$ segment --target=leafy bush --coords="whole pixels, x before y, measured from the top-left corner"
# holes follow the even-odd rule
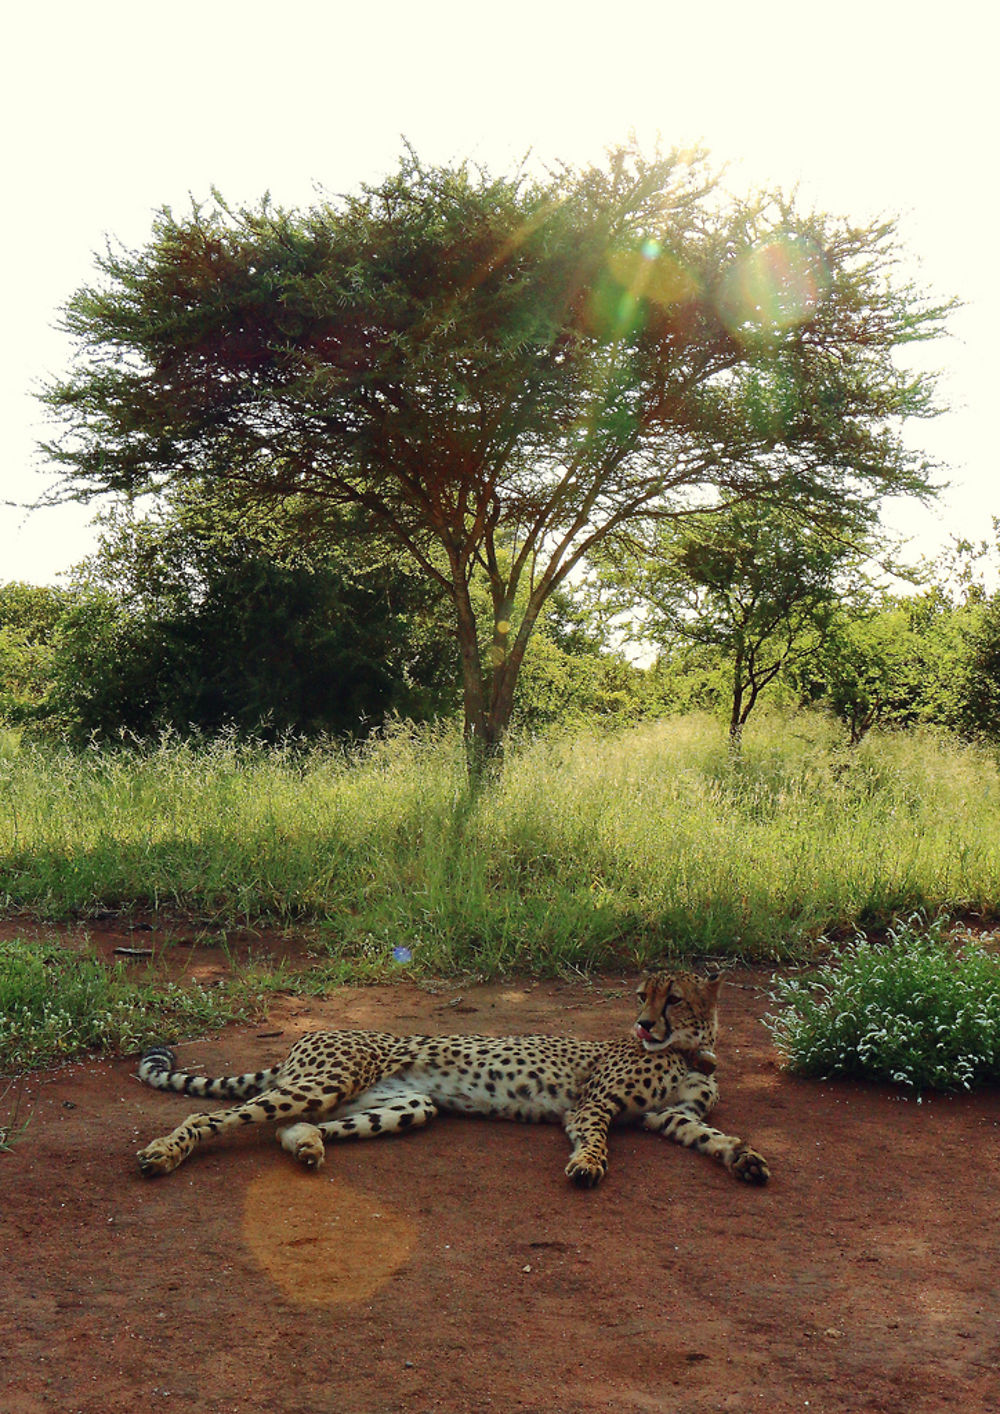
[[[912,1087],[915,1091],[964,1089],[1000,1079],[1000,958],[977,943],[966,943],[959,952],[946,935],[944,918],[925,926],[915,917],[891,930],[886,944],[872,943],[859,936],[826,965],[807,976],[776,980],[773,997],[784,1009],[765,1019],[790,1068],[803,1075],[865,1077]]]
[[[33,721],[48,714],[48,701],[55,677],[54,654],[54,637],[57,623],[70,601],[70,592],[61,589],[11,582],[0,585],[0,722],[15,726]]]

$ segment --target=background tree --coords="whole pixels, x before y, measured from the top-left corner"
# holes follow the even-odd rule
[[[882,592],[854,605],[843,605],[818,652],[795,666],[793,680],[804,701],[826,705],[847,727],[852,744],[858,744],[874,725],[901,728],[930,723],[969,736],[996,739],[1000,732],[996,684],[991,667],[991,624],[996,616],[994,600],[986,596],[979,581],[952,577],[948,557],[921,568],[922,591],[909,594]]]
[[[145,249],[108,249],[98,262],[101,280],[72,297],[64,319],[80,350],[72,373],[46,392],[66,431],[46,451],[65,471],[64,495],[138,494],[187,480],[224,483],[246,497],[310,497],[319,507],[356,507],[369,527],[394,538],[448,597],[458,643],[467,733],[484,751],[496,748],[509,721],[521,662],[544,603],[601,541],[647,516],[677,517],[711,501],[790,500],[811,515],[836,523],[844,506],[873,518],[881,495],[925,492],[930,472],[898,436],[900,418],[930,412],[930,380],[900,371],[899,348],[938,333],[944,312],[895,279],[892,223],[862,226],[798,209],[777,192],[738,201],[719,192],[701,157],[617,150],[603,167],[500,178],[467,167],[426,168],[411,151],[388,180],[299,213],[261,205],[233,211],[220,197],[180,218],[161,211]],[[480,573],[490,588],[487,623],[477,620],[471,584]]]
[[[290,504],[249,507],[226,496],[224,488],[187,485],[139,518],[120,508],[107,515],[99,551],[76,571],[76,602],[63,617],[57,639],[58,684],[51,703],[74,737],[145,735],[167,728],[213,732],[228,726],[269,737],[286,733],[364,733],[393,712],[422,718],[454,707],[454,646],[434,587],[369,538],[356,547],[343,515],[311,528],[306,508]]]
[[[14,582],[0,585],[0,721],[15,726],[37,719],[48,710],[48,699],[55,681],[55,641],[57,626],[70,600],[70,595],[65,589]]]
[[[984,738],[994,743],[1000,742],[1000,594],[994,594],[977,606],[977,610],[965,613],[964,636],[967,650],[958,672],[958,725],[967,734]]]
[[[741,504],[726,511],[659,528],[655,543],[618,560],[619,603],[638,612],[638,631],[659,646],[680,639],[718,651],[727,663],[729,736],[736,745],[763,691],[797,661],[816,654],[835,618],[852,573],[856,573],[862,554],[848,543],[804,522],[780,507],[760,501]]]

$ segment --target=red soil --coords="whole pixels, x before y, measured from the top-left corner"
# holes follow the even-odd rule
[[[446,1118],[406,1137],[330,1147],[324,1170],[304,1173],[258,1128],[199,1152],[174,1175],[149,1182],[138,1176],[134,1151],[182,1119],[191,1101],[147,1090],[133,1080],[134,1059],[84,1062],[19,1083],[28,1128],[0,1161],[0,1408],[7,1414],[123,1414],[160,1409],[192,1414],[266,1410],[290,1414],[421,1414],[425,1411],[747,1411],[869,1412],[1000,1411],[1000,1310],[995,1232],[1000,1174],[1000,1098],[995,1091],[915,1102],[884,1088],[797,1080],[780,1070],[761,1020],[768,1008],[766,971],[736,970],[723,994],[718,1122],[765,1153],[774,1177],[764,1190],[741,1185],[708,1161],[645,1132],[615,1132],[608,1178],[597,1191],[576,1191],[563,1176],[567,1142],[560,1129]],[[596,982],[341,989],[320,1001],[278,997],[266,1022],[177,1047],[181,1061],[216,1073],[271,1065],[304,1029],[369,1025],[406,1031],[560,1032],[615,1037],[631,1022],[632,978]],[[175,950],[183,976],[225,969],[225,953]]]

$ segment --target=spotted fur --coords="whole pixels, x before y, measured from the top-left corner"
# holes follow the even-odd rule
[[[581,1187],[596,1186],[608,1168],[607,1135],[612,1123],[634,1123],[717,1159],[738,1179],[761,1185],[770,1177],[766,1161],[740,1139],[711,1128],[705,1120],[719,1098],[714,1073],[720,976],[682,972],[647,976],[638,989],[639,1014],[630,1035],[616,1041],[599,1042],[544,1035],[493,1037],[477,1035],[401,1036],[375,1031],[312,1032],[299,1039],[278,1067],[213,1079],[178,1070],[173,1052],[159,1045],[143,1054],[138,1077],[152,1087],[205,1098],[238,1101],[232,1107],[191,1115],[169,1135],[153,1141],[137,1154],[140,1168],[147,1177],[171,1172],[205,1139],[249,1123],[278,1122],[280,1144],[308,1168],[322,1165],[326,1140],[400,1133],[427,1123],[439,1110],[525,1121],[562,1123],[572,1147],[566,1175]]]

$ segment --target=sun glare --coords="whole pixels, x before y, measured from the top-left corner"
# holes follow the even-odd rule
[[[822,253],[812,242],[786,234],[756,245],[739,257],[725,277],[715,299],[719,315],[732,333],[755,334],[781,331],[806,322],[817,310],[829,288],[830,278]],[[698,279],[681,261],[652,238],[637,248],[612,252],[607,258],[605,272],[593,291],[590,310],[592,326],[605,337],[624,337],[644,323],[651,306],[667,309],[679,306],[703,293]]]
[[[816,310],[829,286],[829,275],[821,252],[808,241],[792,237],[778,237],[753,248],[738,259],[724,281],[719,300],[719,313],[731,331],[754,329],[761,331],[786,329],[805,322]]]
[[[668,251],[664,250],[656,240],[648,239],[638,250],[613,252],[608,262],[611,276],[632,299],[646,299],[658,305],[668,307],[688,300],[698,292],[697,282],[692,274]]]
[[[678,306],[697,296],[700,290],[696,277],[670,252],[666,250],[654,239],[647,239],[638,249],[613,251],[607,258],[605,271],[593,290],[590,303],[591,324],[603,337],[623,337],[644,324],[650,305],[663,309]]]

